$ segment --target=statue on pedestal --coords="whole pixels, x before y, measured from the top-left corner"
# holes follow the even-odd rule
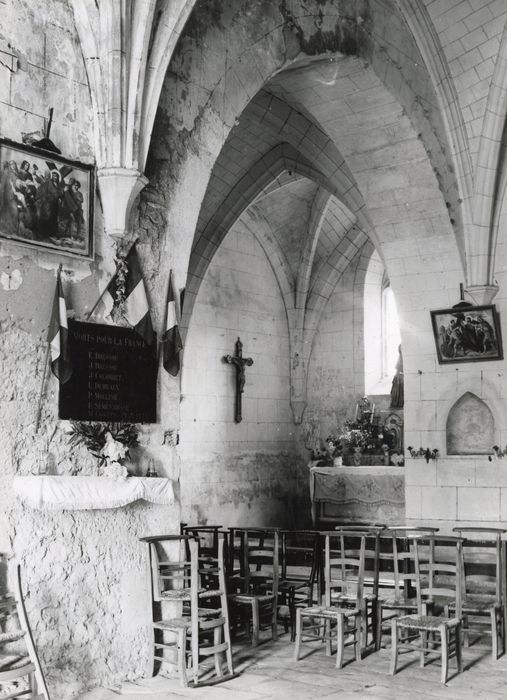
[[[404,382],[403,363],[401,343],[398,348],[399,356],[396,365],[396,371],[392,382],[391,395],[391,400],[390,409],[401,409],[404,405]]]

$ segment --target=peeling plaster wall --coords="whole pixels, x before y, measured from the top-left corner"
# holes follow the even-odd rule
[[[175,531],[179,524],[167,507],[138,503],[126,507],[113,510],[54,513],[17,509],[12,514],[17,521],[24,520],[24,526],[15,528],[14,550],[23,553],[23,576],[28,585],[27,608],[53,698],[71,698],[85,689],[151,675],[151,614],[146,545],[139,542],[138,538],[149,533]]]
[[[62,280],[69,307],[82,319],[91,308],[112,271],[112,244],[105,240],[98,197],[95,202],[96,261],[83,261],[0,241],[0,365],[2,376],[0,391],[0,552],[11,554],[21,563],[28,612],[52,697],[64,700],[88,688],[146,674],[149,643],[146,554],[137,538],[158,531],[173,532],[179,529],[179,508],[138,503],[122,509],[82,512],[46,513],[21,508],[13,499],[12,481],[15,474],[29,474],[36,470],[35,456],[40,449],[47,454],[51,474],[68,474],[80,468],[83,474],[92,473],[97,465],[84,448],[70,453],[65,432],[66,423],[57,419],[58,385],[52,374],[48,376],[41,414],[40,429],[35,434],[35,420],[46,355],[46,338],[59,262],[63,263]],[[49,107],[55,107],[50,137],[65,157],[93,163],[92,105],[70,2],[57,0],[42,4],[33,0],[7,0],[0,2],[0,136],[21,143],[23,133],[35,132],[40,139]],[[141,463],[147,450],[154,456],[159,473],[178,478],[178,466],[173,449],[163,445],[161,426],[144,427],[136,457]],[[141,254],[153,270],[159,250],[143,244],[148,231],[141,230]],[[0,571],[0,596],[7,590],[6,571]]]
[[[182,493],[182,519],[189,523],[217,523],[225,525],[302,525],[309,516],[308,486],[301,460],[296,457],[294,447],[294,429],[289,401],[289,359],[287,321],[279,289],[266,256],[254,237],[239,223],[230,231],[208,269],[199,293],[186,341],[182,389],[180,453],[182,457],[181,483]],[[246,369],[246,382],[243,397],[243,421],[234,423],[235,368],[222,362],[223,355],[233,354],[238,335],[243,343],[243,357],[253,357],[254,364]]]

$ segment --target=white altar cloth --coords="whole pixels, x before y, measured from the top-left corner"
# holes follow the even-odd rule
[[[14,493],[22,503],[34,509],[45,510],[87,510],[117,508],[141,499],[156,504],[174,504],[173,482],[169,478],[146,477],[132,477],[115,479],[95,476],[55,476],[41,475],[39,476],[18,476],[14,478]]]

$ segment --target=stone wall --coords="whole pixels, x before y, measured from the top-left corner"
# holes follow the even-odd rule
[[[35,456],[40,449],[47,455],[52,474],[89,473],[97,466],[85,449],[69,451],[66,423],[57,419],[58,383],[49,373],[42,403],[40,429],[35,431],[37,408],[45,366],[46,340],[59,262],[63,263],[62,280],[68,306],[82,321],[95,302],[112,271],[112,243],[104,237],[99,198],[95,202],[95,259],[89,262],[2,241],[0,251],[0,362],[3,382],[0,389],[1,459],[0,480],[0,550],[20,561],[28,613],[53,698],[65,699],[88,688],[146,674],[149,649],[146,557],[137,537],[162,531],[179,530],[179,506],[149,506],[139,503],[126,508],[96,512],[44,513],[18,507],[11,490],[14,474],[31,474],[37,468]],[[94,160],[90,94],[70,2],[55,0],[43,6],[31,0],[0,2],[0,136],[21,143],[23,133],[37,132],[40,138],[50,106],[55,107],[50,137],[66,157],[93,164]],[[161,429],[144,427],[136,457],[140,464],[148,450],[155,459],[158,473],[179,477],[172,449],[151,436]],[[0,594],[5,593],[8,582],[2,570],[0,578]]]
[[[289,401],[290,395],[288,336],[287,322],[279,289],[267,258],[254,236],[239,223],[228,234],[209,267],[199,292],[186,338],[185,361],[182,380],[181,429],[180,437],[182,506],[182,518],[184,522],[232,525],[293,525],[297,520],[300,524],[309,519],[309,496],[301,461],[296,454],[294,444],[294,429]],[[236,369],[222,360],[225,355],[234,355],[237,337],[243,342],[243,357],[252,357],[253,365],[246,368],[246,381],[242,401],[242,422],[234,422],[236,379]]]
[[[341,278],[334,290],[324,311],[314,342],[308,374],[308,406],[305,420],[317,419],[320,424],[322,440],[342,426],[345,419],[353,419],[356,399],[364,393],[363,306],[361,302],[362,290],[355,292],[359,299],[355,299],[354,286],[359,255],[358,255]]]
[[[139,538],[149,534],[179,531],[179,514],[176,508],[138,502],[122,508],[94,511],[43,512],[18,507],[12,514],[16,524],[13,546],[21,561],[28,614],[52,697],[64,700],[93,687],[117,685],[122,681],[151,675],[151,598],[147,545],[139,542]]]

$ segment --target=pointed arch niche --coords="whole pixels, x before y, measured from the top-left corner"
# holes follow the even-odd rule
[[[467,455],[490,454],[495,443],[495,427],[493,415],[487,404],[472,392],[467,391],[454,403],[449,412],[446,427],[447,455]]]

